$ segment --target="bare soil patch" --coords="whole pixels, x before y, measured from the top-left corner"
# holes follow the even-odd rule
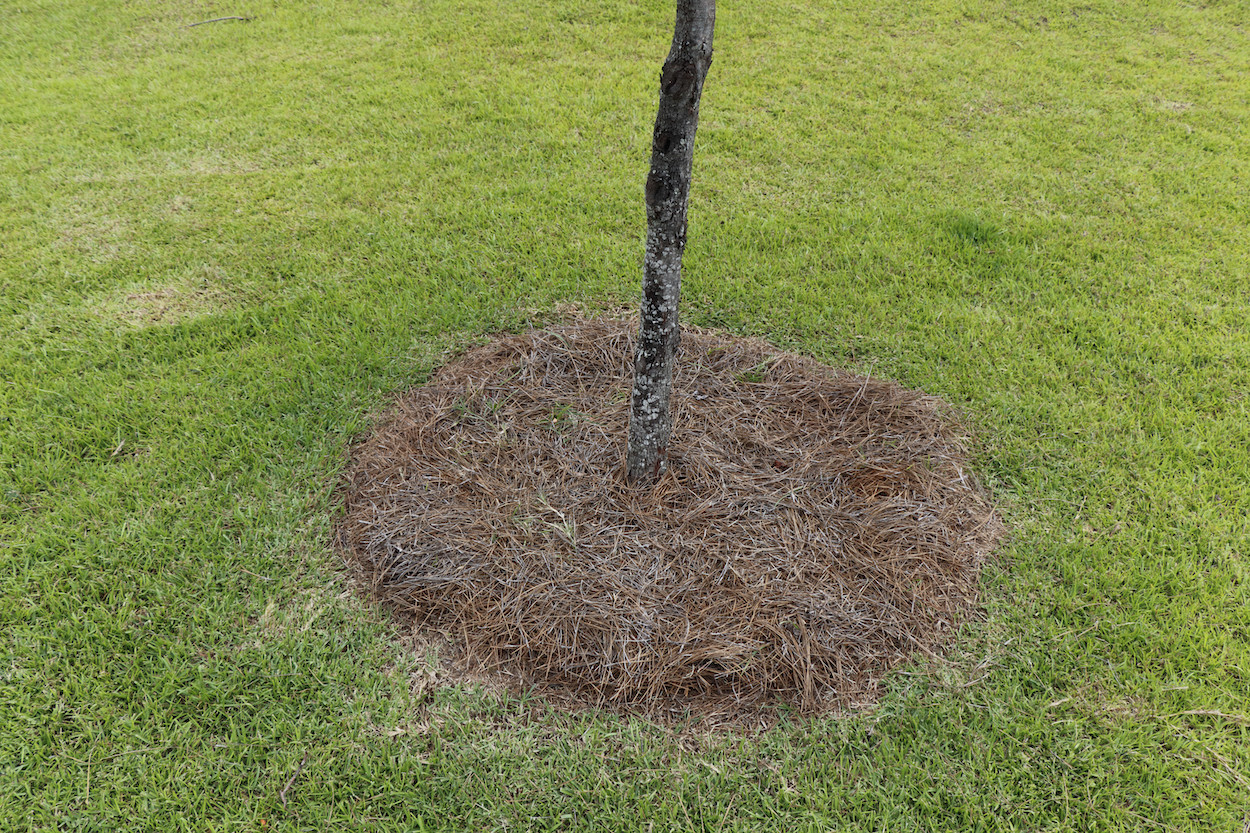
[[[1002,528],[967,467],[967,434],[943,401],[889,382],[853,375],[755,341],[684,328],[676,385],[674,438],[669,471],[651,489],[631,489],[622,479],[634,335],[628,322],[593,320],[499,339],[469,351],[402,397],[354,451],[343,490],[346,508],[338,538],[378,596],[457,642],[470,664],[577,701],[660,715],[692,709],[734,715],[786,703],[808,714],[870,701],[885,672],[917,651],[935,655],[974,607],[977,575]]]

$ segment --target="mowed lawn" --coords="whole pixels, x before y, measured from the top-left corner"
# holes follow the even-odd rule
[[[921,658],[890,676],[881,701],[843,717],[807,721],[788,713],[766,734],[555,711],[540,698],[434,685],[431,661],[354,584],[332,544],[336,484],[351,445],[393,394],[422,381],[447,352],[491,334],[561,321],[574,303],[587,313],[631,311],[638,296],[650,132],[673,16],[671,2],[328,0],[319,3],[30,0],[0,9],[0,830],[493,830],[1240,831],[1250,814],[1250,575],[1250,9],[1244,2],[722,2],[697,145],[683,305],[685,321],[750,335],[946,397],[977,431],[977,472],[1011,531],[983,578],[982,615],[962,626],[945,660]]]

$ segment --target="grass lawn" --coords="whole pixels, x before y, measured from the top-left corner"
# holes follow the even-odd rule
[[[979,431],[978,470],[1012,531],[983,580],[983,617],[965,627],[946,662],[920,661],[891,677],[882,703],[843,719],[796,720],[751,737],[550,710],[540,699],[428,686],[428,659],[349,585],[331,542],[335,487],[350,444],[392,394],[424,379],[446,349],[489,333],[558,320],[567,302],[595,312],[633,306],[638,292],[650,132],[672,20],[671,2],[373,0],[79,3],[32,0],[0,12],[0,830],[1074,830],[1240,831],[1250,812],[1250,141],[1250,11],[1244,3],[996,2],[722,3],[696,154],[683,313],[687,321],[747,334],[946,397]],[[231,14],[252,20],[186,25]]]

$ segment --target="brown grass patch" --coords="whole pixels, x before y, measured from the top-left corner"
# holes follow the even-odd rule
[[[660,715],[690,708],[735,715],[784,701],[809,714],[870,699],[886,671],[917,651],[933,656],[974,605],[977,574],[1002,529],[967,469],[965,434],[942,401],[890,382],[851,375],[758,342],[685,328],[676,383],[674,443],[669,470],[652,489],[630,489],[622,479],[633,339],[632,324],[594,320],[503,338],[469,351],[401,398],[354,451],[345,484],[339,540],[381,598],[456,639],[473,664],[505,671],[523,683],[592,703]]]
[[[227,310],[236,303],[236,298],[221,270],[214,266],[202,265],[185,276],[165,285],[133,285],[116,289],[87,301],[88,305],[98,314],[131,327],[148,327],[174,324]]]

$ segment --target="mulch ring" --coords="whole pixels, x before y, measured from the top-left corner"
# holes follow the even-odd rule
[[[585,320],[549,330],[506,336],[469,351],[400,398],[353,453],[343,490],[346,508],[338,539],[378,596],[456,643],[468,665],[572,702],[660,716],[703,710],[731,717],[785,704],[809,715],[871,701],[884,673],[917,652],[934,656],[974,607],[978,572],[1003,530],[967,467],[967,435],[943,401],[890,382],[853,375],[755,341],[684,327],[674,394],[675,426],[668,470],[652,488],[635,489],[622,482],[635,325],[615,320]]]

